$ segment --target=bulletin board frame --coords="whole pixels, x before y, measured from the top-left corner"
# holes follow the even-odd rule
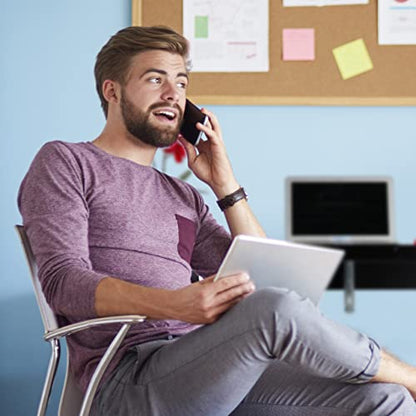
[[[416,45],[377,45],[377,0],[372,0],[366,5],[314,7],[297,7],[283,8],[281,0],[269,0],[269,51],[270,67],[268,72],[258,73],[199,72],[191,73],[191,80],[188,94],[191,99],[201,104],[250,105],[385,106],[416,106]],[[141,26],[166,25],[182,34],[182,0],[132,0],[132,25]],[[375,69],[347,80],[342,80],[332,52],[333,48],[360,38],[364,39]],[[289,62],[281,60],[282,50],[281,40],[282,28],[315,28],[316,49],[314,61],[308,62],[294,61]]]

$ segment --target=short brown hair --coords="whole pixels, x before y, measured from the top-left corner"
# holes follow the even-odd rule
[[[188,53],[188,42],[184,37],[171,29],[163,26],[145,27],[132,26],[122,29],[110,38],[97,55],[94,71],[96,83],[96,87],[105,116],[107,118],[108,108],[108,103],[103,94],[102,89],[103,82],[108,79],[118,82],[123,85],[125,83],[132,58],[141,52],[152,50],[163,50],[178,54],[183,57],[186,62],[187,68],[189,70]]]

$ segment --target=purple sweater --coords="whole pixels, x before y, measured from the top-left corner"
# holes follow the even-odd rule
[[[91,143],[69,143],[54,141],[44,145],[36,156],[20,188],[18,203],[39,270],[39,276],[46,299],[56,314],[60,325],[95,317],[95,289],[102,278],[110,276],[141,285],[169,289],[176,289],[189,285],[192,268],[204,278],[215,273],[230,243],[230,236],[213,218],[198,192],[188,184],[148,167],[106,153]],[[119,326],[108,325],[71,335],[68,339],[72,370],[84,390],[99,360]],[[180,335],[193,330],[196,326],[175,320],[149,320],[131,328],[120,350],[110,365],[107,375],[113,370],[126,350],[137,344],[171,335]]]

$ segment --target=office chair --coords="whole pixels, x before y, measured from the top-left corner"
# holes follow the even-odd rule
[[[62,390],[58,414],[60,416],[88,416],[96,390],[104,372],[126,335],[132,324],[143,322],[147,317],[136,315],[127,315],[107,317],[92,319],[68,325],[63,327],[59,327],[54,313],[46,301],[38,278],[35,260],[29,241],[23,226],[17,224],[15,227],[19,235],[29,267],[36,298],[45,329],[44,340],[50,343],[52,351],[38,409],[37,416],[44,416],[46,410],[55,376],[60,357],[60,339],[80,331],[100,325],[118,323],[123,324],[110,344],[95,370],[85,393],[81,391],[75,381],[69,365],[70,361],[69,350],[67,354],[67,360],[65,382]]]

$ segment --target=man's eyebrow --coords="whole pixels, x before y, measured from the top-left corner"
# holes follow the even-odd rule
[[[181,72],[177,74],[177,77],[184,77],[188,79],[189,79],[188,73],[184,72]]]
[[[163,75],[167,75],[167,72],[163,70],[155,68],[148,68],[140,77],[140,78],[144,77],[146,74],[154,72]],[[184,77],[188,79],[189,78],[187,73],[185,72],[179,72],[176,77]]]

